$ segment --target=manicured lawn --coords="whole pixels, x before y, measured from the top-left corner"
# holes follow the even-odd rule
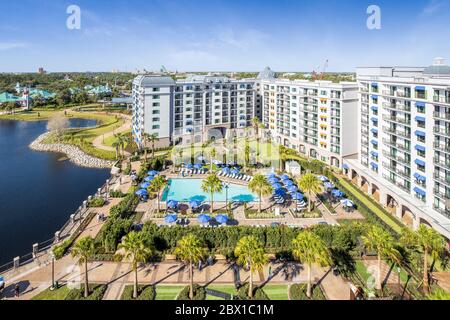
[[[356,260],[355,266],[356,270],[356,271],[360,276],[364,283],[367,283],[367,281],[372,275],[368,272],[366,267],[361,260]]]
[[[117,140],[116,137],[112,136],[105,138],[103,144],[107,146],[108,146],[112,147],[113,143]],[[131,133],[131,130],[130,130],[120,133],[125,135]]]
[[[33,297],[31,300],[64,300],[68,294],[69,290],[67,286],[65,284],[63,287],[62,285],[59,289],[52,291],[48,289],[47,289]]]
[[[286,285],[271,285],[269,284],[265,286],[264,285],[263,289],[265,293],[266,293],[270,300],[288,300],[288,286]]]
[[[347,189],[360,201],[365,205],[374,213],[388,225],[397,233],[400,234],[402,231],[402,227],[400,223],[387,213],[379,208],[364,194],[362,192],[347,181],[345,179],[339,178],[339,182]]]
[[[30,111],[18,111],[13,114],[8,114],[0,115],[0,119],[11,120],[26,121],[30,121],[45,120],[51,117],[58,112],[61,112],[61,110],[34,110]]]
[[[154,300],[175,300],[177,295],[185,286],[179,286],[173,285],[175,286],[165,285],[157,285],[156,288],[156,299]]]

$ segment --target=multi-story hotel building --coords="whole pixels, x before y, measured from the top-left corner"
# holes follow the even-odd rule
[[[345,160],[345,166],[351,179],[367,192],[372,195],[384,205],[390,208],[393,214],[410,226],[416,227],[421,223],[429,224],[450,239],[450,67],[443,65],[442,60],[437,60],[434,65],[427,68],[405,68],[391,67],[357,68],[357,79],[360,93],[359,124],[359,159]]]
[[[337,168],[342,168],[344,157],[355,157],[358,151],[357,146],[357,129],[358,89],[357,84],[348,82],[336,83],[329,81],[314,81],[277,79],[266,69],[258,77],[257,91],[261,99],[262,117],[263,123],[270,132],[274,142],[296,150],[308,157],[317,159]]]
[[[254,79],[235,80],[226,77],[192,76],[185,79],[174,81],[171,77],[155,76],[138,76],[133,83],[133,133],[137,142],[142,143],[142,133],[155,134],[159,137],[159,146],[166,146],[172,143],[182,143],[202,142],[212,138],[226,137],[231,132],[237,136],[242,136],[245,128],[251,126],[251,120],[255,115],[255,100]]]

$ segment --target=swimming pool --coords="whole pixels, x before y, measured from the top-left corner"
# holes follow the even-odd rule
[[[166,201],[175,200],[181,202],[187,202],[195,200],[200,201],[210,201],[210,195],[202,191],[201,186],[203,179],[169,179],[168,186],[164,192],[162,197],[162,201]],[[258,201],[258,197],[255,195],[245,186],[230,184],[228,191],[228,201],[233,202],[249,202]],[[222,202],[226,202],[226,192],[224,187],[222,192],[214,194],[214,201]]]

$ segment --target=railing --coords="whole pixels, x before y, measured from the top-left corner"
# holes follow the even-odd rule
[[[439,119],[450,120],[450,113],[446,113],[434,112],[433,115],[434,117]]]

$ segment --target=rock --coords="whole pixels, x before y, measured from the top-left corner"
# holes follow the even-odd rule
[[[37,151],[46,152],[53,152],[62,153],[66,155],[70,160],[70,161],[79,166],[93,168],[111,168],[114,164],[114,162],[96,158],[86,154],[77,147],[71,145],[63,144],[46,144],[42,142],[50,135],[50,131],[41,135],[29,145],[30,149]]]

